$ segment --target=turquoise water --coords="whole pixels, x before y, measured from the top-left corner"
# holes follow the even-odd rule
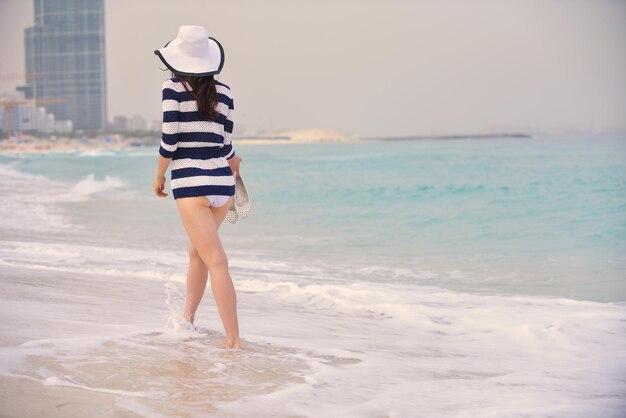
[[[188,331],[181,324],[188,270],[188,240],[172,196],[157,198],[151,189],[158,157],[158,146],[123,150],[0,156],[0,278],[4,328],[0,334],[0,374],[53,386],[70,386],[85,393],[110,393],[117,411],[129,410],[146,417],[211,416],[251,417],[260,415],[370,417],[393,416],[499,416],[621,417],[625,409],[626,261],[622,252],[626,239],[626,136],[572,136],[525,139],[381,141],[321,145],[234,145],[243,159],[241,170],[252,198],[251,218],[221,225],[220,232],[236,291],[243,350],[232,352],[218,348],[225,335],[209,287],[195,316],[198,329]]]
[[[626,301],[626,153],[626,139],[623,135],[449,140],[391,140],[338,144],[268,145],[239,145],[238,150],[243,159],[241,170],[254,203],[251,218],[224,228],[223,236],[239,248],[262,250],[277,260],[286,259],[307,263],[351,267],[386,266],[389,270],[370,275],[369,280],[419,281],[464,290],[543,294],[604,301]],[[101,213],[91,219],[113,229],[126,219],[143,233],[159,225],[179,234],[179,222],[171,193],[166,203],[153,196],[150,187],[156,168],[156,149],[140,148],[128,150],[70,154],[22,155],[19,159],[19,170],[74,184],[87,181],[91,200],[99,202],[97,206],[71,205],[78,212]]]

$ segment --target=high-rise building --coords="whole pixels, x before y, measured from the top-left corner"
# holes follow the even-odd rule
[[[104,0],[34,0],[34,26],[25,29],[25,43],[26,73],[35,73],[22,88],[27,98],[61,100],[44,104],[46,109],[55,115],[56,119],[68,119],[72,121],[74,129],[96,130],[105,129],[107,120],[106,109],[105,35],[104,30]]]

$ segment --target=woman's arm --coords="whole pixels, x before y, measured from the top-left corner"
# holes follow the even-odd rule
[[[169,79],[163,83],[162,94],[162,103],[163,117],[161,141],[159,150],[159,154],[164,157],[169,159],[173,158],[174,153],[177,148],[180,118],[180,105],[178,95],[172,85],[173,81]]]
[[[238,155],[236,155],[232,142],[232,135],[234,127],[233,117],[234,111],[234,100],[231,96],[228,111],[224,126],[224,144],[222,148],[223,155],[227,159],[233,173],[233,175],[237,175],[239,172],[240,161],[243,159]]]
[[[156,178],[159,178],[164,177],[168,167],[172,159],[170,158],[166,158],[159,154],[158,161]]]
[[[178,137],[180,117],[180,106],[176,92],[171,85],[172,81],[169,79],[163,83],[162,90],[162,101],[163,119],[161,140],[159,150],[159,156],[156,176],[153,185],[156,196],[165,197],[169,195],[163,191],[165,187],[165,173],[170,163],[177,148]]]
[[[165,173],[170,163],[171,158],[166,158],[161,155],[159,155],[157,174],[153,183],[153,188],[157,196],[164,197],[168,196],[168,194],[164,192],[165,184],[166,180]]]
[[[232,136],[234,125],[233,119],[234,109],[234,98],[230,97],[228,108],[227,116],[225,120],[224,127],[224,131],[223,144],[222,151],[225,158],[229,160],[235,155],[235,151],[232,142]]]

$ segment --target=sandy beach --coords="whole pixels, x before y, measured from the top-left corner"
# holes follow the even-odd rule
[[[69,152],[84,151],[94,149],[118,149],[130,147],[134,141],[130,139],[121,138],[110,141],[107,141],[103,138],[97,138],[85,141],[79,139],[69,138],[59,138],[55,139],[47,138],[27,138],[20,140],[9,140],[5,139],[0,142],[0,154],[25,153],[52,152]]]
[[[45,138],[25,137],[21,139],[5,139],[0,142],[0,154],[51,152],[68,152],[85,151],[99,149],[103,150],[114,149],[121,149],[136,146],[153,146],[158,149],[160,137],[157,132],[154,136],[137,138],[118,136],[108,136],[104,135],[92,138],[79,139],[75,138]],[[238,137],[233,138],[233,144],[250,145],[295,144],[328,143],[342,143],[359,141],[358,139],[350,137],[330,129],[311,129],[305,130],[282,131],[271,133]]]
[[[137,418],[145,416],[134,413],[127,409],[117,406],[115,395],[111,394],[90,392],[77,388],[42,384],[39,380],[20,377],[0,376],[0,416],[5,417],[36,417],[59,418],[81,418],[85,417],[100,418],[118,417],[123,418]]]

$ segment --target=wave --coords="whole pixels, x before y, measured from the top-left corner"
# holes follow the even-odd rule
[[[89,157],[112,156],[116,156],[118,153],[112,150],[101,148],[93,148],[95,149],[90,149],[82,151],[79,151],[76,155],[79,157]]]
[[[593,308],[600,310],[613,309],[626,319],[626,310],[619,304],[594,302],[544,296],[528,296],[501,294],[490,294],[468,293],[419,284],[396,284],[355,281],[344,283],[305,284],[294,281],[278,281],[255,279],[238,280],[237,288],[242,291],[252,293],[264,293],[300,304],[321,307],[332,308],[342,312],[360,313],[381,318],[392,318],[416,325],[438,328],[443,324],[447,327],[452,324],[452,316],[447,319],[432,314],[445,306],[459,314],[453,322],[466,325],[477,325],[480,321],[473,321],[468,318],[475,317],[489,318],[494,323],[504,323],[510,320],[496,317],[495,306],[500,312],[509,311],[505,316],[515,321],[524,310],[534,307],[539,309],[546,308],[568,307],[573,310]],[[546,323],[546,330],[559,322],[555,318],[554,322]],[[563,310],[561,319],[566,320],[568,312]],[[490,308],[481,311],[482,305]],[[570,325],[574,326],[575,320]]]
[[[15,161],[8,164],[0,164],[0,193],[4,202],[0,206],[0,229],[27,231],[44,231],[66,229],[73,226],[70,220],[54,203],[62,201],[68,201],[77,200],[77,197],[68,192],[67,185],[61,182],[50,179],[44,176],[21,172],[16,169],[20,161]]]
[[[72,187],[72,191],[84,195],[89,195],[106,191],[118,189],[126,187],[127,183],[119,177],[106,175],[104,179],[98,181],[95,177],[95,173],[91,173],[87,175]]]
[[[574,416],[572,404],[590,416],[615,416],[624,403],[623,355],[626,306],[548,297],[473,294],[410,283],[361,281],[354,271],[381,273],[379,269],[336,270],[335,265],[318,265],[316,270],[304,270],[301,263],[263,258],[249,261],[244,255],[232,258],[232,275],[238,295],[244,351],[232,353],[217,348],[223,337],[218,311],[210,296],[201,305],[195,320],[200,329],[188,332],[179,318],[184,305],[187,259],[185,251],[162,251],[141,247],[110,247],[71,243],[43,243],[0,241],[1,268],[46,269],[30,274],[17,273],[7,286],[16,286],[3,295],[3,307],[17,306],[32,312],[31,318],[9,317],[14,334],[28,339],[20,345],[0,349],[0,373],[31,374],[48,384],[76,386],[88,390],[110,392],[145,406],[152,405],[152,396],[164,392],[174,399],[189,399],[214,405],[220,410],[213,415],[255,416],[255,410],[280,411],[281,415],[322,416],[342,411],[342,416],[414,416],[417,409],[425,416],[512,416],[531,415]],[[173,407],[194,409],[182,401]],[[18,278],[45,277],[45,281]],[[42,299],[31,299],[34,290]]]
[[[106,175],[103,179],[97,179],[94,173],[90,173],[76,183],[68,182],[49,178],[43,175],[28,173],[19,170],[20,161],[16,160],[9,163],[0,163],[0,193],[4,202],[0,207],[0,230],[37,231],[65,230],[69,228],[78,228],[65,211],[58,203],[73,202],[84,202],[92,199],[95,195],[114,191],[118,193],[127,193],[132,192],[127,186],[126,182],[119,177]]]

